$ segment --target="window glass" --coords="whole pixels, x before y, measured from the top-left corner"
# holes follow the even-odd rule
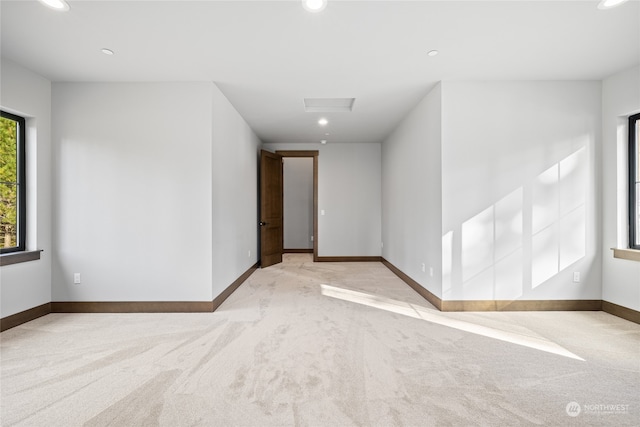
[[[24,168],[24,118],[1,111],[0,123],[0,252],[8,252],[24,250],[25,231]]]
[[[629,244],[630,248],[636,249],[640,249],[640,114],[636,114],[629,118],[629,215],[629,229],[630,233]]]

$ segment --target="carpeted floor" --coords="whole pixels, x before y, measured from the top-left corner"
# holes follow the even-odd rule
[[[330,426],[435,426],[594,425],[640,426],[640,326],[601,312],[440,313],[379,263],[312,263],[309,255],[290,254],[283,264],[256,271],[215,313],[188,314],[52,314],[1,333],[1,425],[46,426],[267,426],[271,425]]]

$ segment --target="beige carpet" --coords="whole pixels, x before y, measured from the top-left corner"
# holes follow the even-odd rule
[[[1,333],[1,426],[229,426],[308,425],[312,426],[553,425],[640,425],[640,326],[601,312],[440,313],[379,263],[312,263],[309,255],[287,255],[283,264],[256,271],[215,313],[189,314],[53,314]]]

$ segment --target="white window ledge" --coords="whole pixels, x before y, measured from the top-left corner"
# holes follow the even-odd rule
[[[628,249],[624,249],[612,248],[612,249],[614,253],[614,258],[624,259],[629,260],[636,261],[640,262],[640,250]]]

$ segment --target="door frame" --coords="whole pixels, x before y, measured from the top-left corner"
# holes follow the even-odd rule
[[[313,261],[318,262],[318,162],[319,150],[276,150],[275,153],[285,158],[313,158],[313,239]],[[283,231],[284,229],[284,223],[283,225]]]

